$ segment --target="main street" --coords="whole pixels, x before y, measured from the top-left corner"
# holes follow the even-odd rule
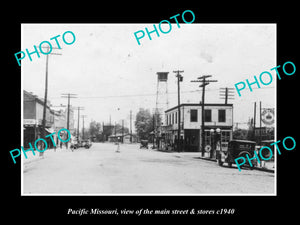
[[[274,194],[274,174],[262,171],[245,169],[239,172],[237,168],[220,167],[215,162],[199,159],[200,153],[167,153],[149,149],[139,149],[139,144],[120,144],[120,153],[116,152],[118,146],[111,143],[93,143],[90,149],[79,148],[73,151],[65,149],[47,150],[42,160],[37,154],[30,159],[23,159],[24,164],[23,169],[23,194],[111,194],[164,194],[258,194]]]

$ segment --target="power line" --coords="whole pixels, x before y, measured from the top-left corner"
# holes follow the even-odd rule
[[[211,81],[212,82],[219,82],[216,80],[212,80],[206,79],[212,77],[212,75],[204,75],[199,77],[198,76],[197,80],[193,80],[190,82],[199,82],[203,83],[198,87],[202,87],[202,98],[201,105],[202,103],[201,110],[202,111],[201,113],[202,117],[201,122],[201,141],[202,157],[204,156],[205,148],[205,130],[204,132],[205,126],[205,114],[204,116],[205,110],[204,111],[205,103],[205,86],[209,85]],[[211,153],[210,157],[212,157],[212,155]],[[212,154],[212,150],[211,152]]]
[[[64,98],[68,98],[68,102],[67,117],[67,128],[69,131],[69,120],[70,106],[70,98],[77,98],[75,95],[77,94],[65,93],[64,93],[60,95],[62,96],[60,97]]]
[[[156,93],[149,93],[147,94],[141,94],[123,95],[118,95],[100,96],[82,96],[77,98],[79,98],[83,99],[84,98],[120,98],[135,97],[152,96],[156,96]],[[191,91],[181,91],[181,93],[188,93],[201,92],[201,90],[195,90]],[[220,89],[218,88],[209,88],[204,91],[216,91]],[[251,88],[254,89],[266,89],[275,88],[273,87],[264,87],[260,88]],[[176,92],[169,92],[169,94],[179,94]],[[52,97],[52,99],[59,98],[61,97]]]

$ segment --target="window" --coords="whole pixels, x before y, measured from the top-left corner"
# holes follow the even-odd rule
[[[230,140],[230,131],[222,131],[221,134],[221,142],[229,142]]]
[[[177,125],[177,110],[175,113],[175,122]]]
[[[211,122],[211,110],[209,109],[210,110],[205,110],[204,114],[205,118],[205,122]]]
[[[222,109],[218,110],[218,122],[226,122],[226,110]]]
[[[198,112],[197,109],[191,109],[190,112],[190,122],[197,122],[198,121],[198,117],[197,119],[198,116]]]
[[[172,124],[174,124],[174,113],[172,113]]]
[[[211,135],[210,131],[205,131],[205,145],[211,145],[212,138]]]

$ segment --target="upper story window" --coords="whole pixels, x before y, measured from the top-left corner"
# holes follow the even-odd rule
[[[218,112],[218,122],[226,122],[226,110],[224,109],[219,109]]]
[[[211,109],[206,109],[204,112],[205,122],[211,122],[212,120],[211,113]]]
[[[190,112],[190,122],[197,122],[198,120],[198,110],[196,109],[191,109]]]

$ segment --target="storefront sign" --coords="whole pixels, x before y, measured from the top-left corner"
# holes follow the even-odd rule
[[[264,108],[261,113],[261,118],[262,122],[266,125],[270,125],[269,126],[274,124],[275,119],[274,116],[275,118],[274,112],[274,108]]]
[[[37,120],[35,119],[23,119],[23,124],[26,125],[36,125],[37,124]]]

